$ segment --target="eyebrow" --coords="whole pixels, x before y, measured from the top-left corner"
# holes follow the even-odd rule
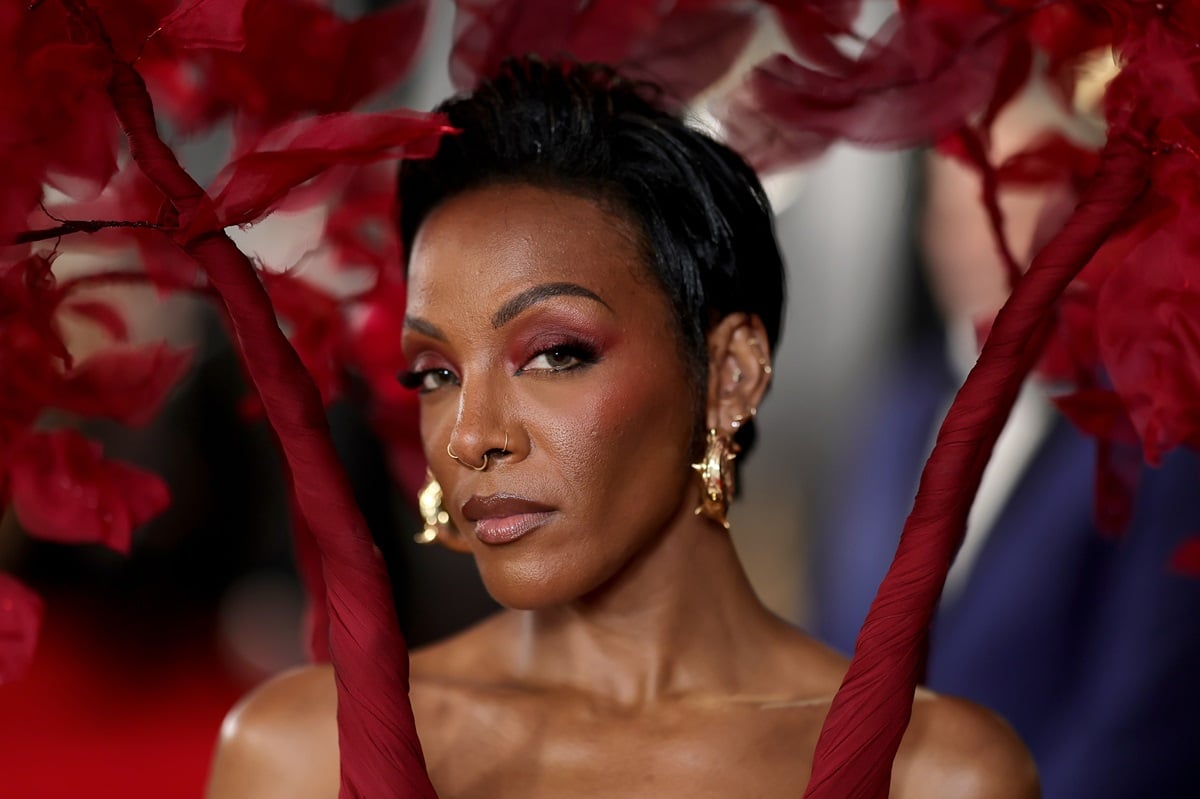
[[[446,336],[437,326],[422,318],[409,315],[405,315],[403,322],[404,328],[410,329],[427,336],[444,342],[448,340]]]
[[[567,296],[582,297],[597,302],[612,312],[612,308],[600,297],[586,288],[577,284],[568,282],[555,282],[536,285],[523,291],[506,301],[493,315],[491,322],[494,328],[501,328],[531,306],[557,296]]]

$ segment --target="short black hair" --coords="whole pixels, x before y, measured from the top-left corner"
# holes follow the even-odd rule
[[[775,237],[772,210],[756,174],[737,153],[691,125],[670,108],[658,86],[625,79],[607,65],[530,57],[505,59],[497,73],[470,92],[445,101],[437,108],[459,132],[443,138],[434,158],[402,162],[399,183],[399,227],[406,259],[421,224],[433,209],[445,201],[470,190],[498,184],[519,183],[560,190],[593,199],[633,224],[642,241],[648,269],[671,302],[685,359],[701,393],[707,376],[706,333],[726,315],[740,311],[760,317],[773,353],[781,330],[785,290],[784,268]],[[738,431],[737,442],[746,450],[754,441],[753,423],[749,422]]]

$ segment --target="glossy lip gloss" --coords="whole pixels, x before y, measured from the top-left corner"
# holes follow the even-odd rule
[[[465,518],[473,523],[476,537],[483,543],[495,545],[513,542],[545,524],[556,512],[554,508],[541,503],[518,496],[498,494],[484,497],[474,496],[463,505],[462,511]]]

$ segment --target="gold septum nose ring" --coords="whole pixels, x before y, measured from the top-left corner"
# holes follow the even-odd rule
[[[452,451],[449,441],[446,447],[446,452],[453,460],[467,466],[475,471],[484,471],[488,467],[490,450],[483,454],[483,463],[479,466],[474,466],[464,461]],[[507,448],[509,441],[509,437],[506,431],[504,444],[501,449],[501,452],[507,452]]]

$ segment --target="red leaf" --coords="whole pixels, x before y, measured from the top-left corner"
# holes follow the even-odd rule
[[[116,142],[115,118],[105,92],[110,63],[102,49],[74,41],[59,3],[43,3],[31,10],[20,3],[7,3],[5,15],[0,19],[0,145],[7,168],[0,184],[0,225],[8,233],[20,228],[20,216],[32,209],[28,202],[37,200],[43,184],[52,185],[73,196],[93,196],[109,180],[115,166]]]
[[[1101,357],[1114,386],[1124,402],[1141,439],[1147,461],[1157,465],[1166,451],[1184,443],[1200,448],[1200,416],[1195,399],[1200,396],[1200,237],[1193,225],[1200,206],[1182,208],[1174,222],[1158,228],[1130,251],[1127,258],[1102,286],[1096,311]]]
[[[41,255],[34,255],[10,265],[0,265],[0,322],[4,334],[0,344],[10,352],[42,353],[70,367],[71,359],[54,318],[60,298],[52,270],[51,260]]]
[[[395,111],[373,114],[343,113],[305,119],[282,126],[263,139],[264,150],[246,155],[229,165],[217,178],[214,205],[221,227],[251,222],[267,213],[291,190],[334,166],[366,163],[402,157],[428,157],[434,152],[441,135],[451,131],[442,118],[408,111]],[[189,234],[195,235],[214,222],[193,222]]]
[[[96,196],[116,172],[117,126],[111,103],[105,90],[109,73],[109,60],[99,48],[70,44],[54,44],[42,47],[33,53],[26,65],[27,95],[31,100],[27,118],[22,120],[26,135],[35,137],[41,152],[42,166],[47,182],[73,197],[87,198]]]
[[[0,686],[19,680],[24,675],[32,661],[42,620],[43,604],[38,596],[9,575],[0,573]]]
[[[164,343],[142,348],[122,347],[108,349],[91,356],[66,374],[55,404],[59,408],[85,417],[106,417],[128,425],[147,424],[157,413],[170,390],[190,366],[191,352],[171,349]]]
[[[349,37],[342,57],[333,62],[338,71],[337,94],[328,102],[315,108],[319,111],[328,112],[347,110],[399,80],[408,73],[420,52],[420,44],[425,28],[429,5],[428,0],[399,0],[349,23]]]
[[[1094,173],[1098,163],[1098,154],[1054,131],[1038,137],[1021,151],[1010,156],[997,168],[997,176],[1000,184],[1033,186],[1059,182],[1069,182],[1077,185]]]
[[[179,0],[87,0],[87,5],[100,21],[117,57],[126,61],[134,61],[147,50],[147,39],[157,27],[160,20],[178,6]],[[27,13],[34,35],[30,38],[38,45],[47,40],[79,40],[80,36],[79,26],[73,22],[64,2],[42,2],[36,3],[36,8]]]
[[[1054,398],[1054,403],[1065,416],[1087,435],[1098,439],[1126,444],[1137,444],[1139,440],[1124,405],[1116,392],[1098,388],[1087,388]]]
[[[327,219],[323,238],[333,251],[335,261],[339,266],[354,267],[370,267],[378,274],[389,268],[395,269],[401,261],[399,243],[394,218],[396,170],[394,165],[384,163],[356,169],[342,196],[333,201]]]
[[[87,219],[136,221],[150,223],[155,222],[164,200],[164,195],[144,174],[133,160],[124,163],[99,196],[92,199],[53,203],[47,206],[56,218]],[[89,240],[107,235],[124,235],[130,231],[126,229],[96,232]]]
[[[1052,74],[1069,60],[1095,51],[1111,42],[1113,38],[1112,20],[1096,4],[1076,3],[1041,4],[1030,27],[1031,38],[1042,52],[1050,58],[1049,70]]]
[[[45,409],[49,408],[61,381],[61,371],[52,358],[45,353],[18,347],[0,346],[0,375],[4,376],[3,389],[0,393],[0,424],[9,425],[22,430],[32,425]]]
[[[187,58],[160,59],[138,66],[156,92],[157,105],[185,130],[198,130],[230,113],[238,112],[239,133],[255,133],[301,114],[343,112],[398,81],[409,71],[425,26],[428,0],[404,0],[349,21],[341,18],[322,3],[311,0],[247,0],[244,12],[244,45],[238,53],[227,50],[190,51]]]
[[[123,316],[109,303],[97,300],[71,300],[63,304],[63,309],[71,313],[88,319],[101,327],[109,336],[118,341],[124,341],[128,339],[128,326]]]
[[[999,71],[1013,45],[1012,22],[998,15],[953,13],[942,9],[924,9],[893,17],[868,44],[859,59],[850,59],[838,70],[819,71],[779,54],[761,63],[731,96],[719,114],[727,128],[729,142],[761,171],[803,161],[818,154],[832,141],[839,138],[864,145],[893,148],[913,146],[935,140],[960,127],[971,113],[982,112],[997,92]]]
[[[1172,570],[1187,577],[1200,578],[1200,534],[1194,534],[1179,545],[1170,557],[1169,565]]]
[[[184,0],[177,9],[162,20],[158,30],[169,38],[173,44],[186,48],[210,48],[230,50],[241,50],[245,43],[245,30],[243,17],[248,0]]]
[[[455,86],[461,89],[473,87],[481,77],[494,73],[503,59],[508,56],[536,53],[546,56],[556,54],[565,49],[583,13],[575,4],[544,0],[521,2],[517,0],[456,0],[455,34],[450,63],[451,78]],[[640,13],[646,4],[645,0],[634,0],[628,4],[628,13]],[[610,55],[616,55],[624,49],[624,41],[616,46]]]
[[[454,46],[451,56],[451,78],[460,89],[475,85],[481,77],[494,74],[505,57],[535,54],[548,58],[566,54],[583,61],[598,61],[618,67],[628,76],[652,80],[665,88],[669,98],[687,100],[722,76],[744,48],[756,25],[756,9],[750,4],[728,0],[685,0],[666,4],[653,0],[598,0],[584,4],[563,3],[553,0],[458,0]]]
[[[634,77],[648,79],[665,88],[668,98],[687,102],[725,75],[743,51],[754,33],[757,20],[754,7],[741,3],[678,3],[648,34],[636,41],[621,64],[623,70]]]
[[[840,37],[854,37],[854,23],[861,11],[861,0],[809,0],[805,2],[791,2],[787,0],[766,0],[774,8],[779,24],[799,54],[809,61],[823,69],[843,69],[852,61],[833,42]]]
[[[68,543],[99,543],[123,553],[129,550],[132,530],[155,516],[169,505],[169,494],[166,484],[158,476],[119,462],[103,459],[101,446],[73,430],[28,434],[14,446],[9,467],[13,508],[20,523],[30,534],[44,539]]]
[[[42,195],[41,176],[31,169],[15,167],[9,170],[5,180],[0,182],[0,241],[10,240],[14,235],[28,228],[27,220]]]
[[[60,293],[55,283],[49,260],[41,256],[31,256],[15,263],[0,266],[0,377],[3,381],[3,389],[0,393],[0,423],[21,430],[32,424],[54,396],[61,381],[61,368],[72,363],[55,319]],[[3,475],[0,473],[0,504],[3,504]],[[0,458],[0,472],[4,463]]]
[[[127,249],[131,241],[136,244],[144,270],[160,290],[167,291],[196,286],[202,271],[194,259],[170,238],[178,222],[173,205],[165,201],[164,195],[145,175],[135,162],[130,160],[119,171],[100,196],[92,200],[56,204],[50,208],[56,217],[88,220],[93,219],[126,221],[160,225],[161,229],[150,227],[125,227],[104,229],[88,236],[87,243],[92,246]]]

